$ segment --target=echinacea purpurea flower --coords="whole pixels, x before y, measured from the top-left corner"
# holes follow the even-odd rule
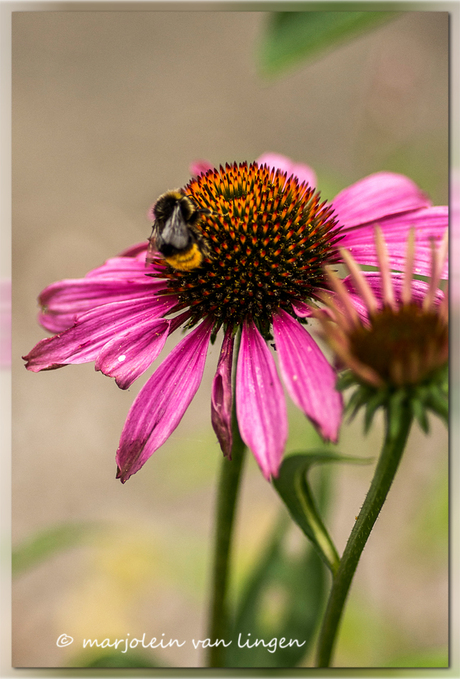
[[[378,274],[362,272],[349,252],[342,250],[342,257],[350,272],[350,278],[342,282],[332,270],[327,271],[331,287],[337,296],[322,295],[327,310],[313,310],[314,316],[320,320],[324,337],[336,355],[340,365],[347,370],[341,385],[358,387],[349,405],[356,411],[361,406],[366,406],[366,426],[368,427],[377,408],[386,405],[392,397],[407,400],[413,417],[417,417],[423,429],[428,430],[426,411],[431,409],[447,421],[448,335],[448,296],[439,289],[440,278],[447,256],[448,241],[446,232],[438,249],[433,245],[430,283],[413,279],[414,253],[414,231],[409,233],[404,275],[391,275],[386,247],[381,231],[377,226],[375,236],[380,269]],[[349,292],[352,287],[359,292],[367,313],[357,313]]]
[[[448,308],[447,295],[438,288],[447,255],[447,230],[438,248],[432,243],[431,275],[429,283],[414,278],[414,229],[409,232],[404,272],[402,276],[391,275],[387,249],[381,230],[376,226],[375,237],[379,272],[363,272],[349,252],[342,250],[341,254],[350,272],[350,278],[342,282],[332,270],[328,272],[331,287],[336,296],[321,294],[326,308],[312,308],[313,315],[320,321],[324,336],[336,355],[342,367],[347,369],[340,380],[342,388],[353,386],[355,390],[348,404],[355,414],[361,407],[365,407],[365,429],[369,427],[378,408],[384,410],[385,432],[383,444],[368,492],[357,517],[336,571],[318,638],[317,667],[329,667],[349,589],[361,555],[389,492],[404,452],[414,417],[418,420],[423,430],[428,433],[427,412],[431,410],[447,422],[448,414]],[[360,294],[363,304],[358,314],[350,291],[353,287]]]
[[[158,356],[168,335],[181,326],[192,329],[171,352],[140,391],[129,412],[117,452],[118,476],[123,482],[140,469],[177,426],[201,382],[208,345],[221,327],[225,334],[212,390],[212,422],[225,455],[231,453],[232,363],[235,332],[241,329],[241,340],[236,369],[236,410],[241,436],[253,452],[266,478],[277,474],[287,436],[287,417],[283,392],[274,361],[266,342],[275,343],[284,384],[295,404],[305,412],[325,439],[336,440],[341,418],[342,401],[335,389],[335,374],[320,349],[300,321],[311,314],[305,302],[318,297],[320,291],[329,287],[322,266],[342,261],[337,243],[349,240],[367,264],[376,260],[368,235],[374,218],[387,219],[386,229],[393,235],[392,264],[396,269],[401,258],[399,231],[415,221],[421,230],[416,260],[422,274],[426,269],[426,235],[438,235],[447,225],[446,211],[429,207],[429,201],[411,181],[398,175],[386,175],[355,189],[355,201],[361,196],[361,207],[357,210],[351,186],[336,197],[340,224],[333,210],[314,189],[292,176],[264,165],[242,163],[210,170],[192,179],[183,191],[206,211],[199,225],[212,250],[200,268],[185,272],[170,268],[160,258],[145,268],[146,243],[134,246],[81,279],[64,281],[49,286],[40,296],[42,325],[58,335],[38,343],[26,358],[28,370],[37,371],[94,360],[96,369],[115,378],[120,388],[128,388]]]

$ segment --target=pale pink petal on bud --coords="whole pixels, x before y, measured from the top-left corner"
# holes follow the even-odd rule
[[[375,243],[381,276],[382,281],[383,299],[384,303],[394,309],[396,309],[396,305],[389,264],[388,253],[381,228],[377,225],[375,228]]]
[[[377,311],[378,307],[377,301],[362,272],[350,253],[343,248],[340,248],[341,255],[349,270],[354,283],[358,292],[363,298],[370,313]]]
[[[401,295],[402,304],[409,304],[412,298],[412,287],[413,273],[415,250],[415,229],[410,229],[407,241],[407,251],[404,272],[404,280]]]
[[[438,288],[444,265],[448,255],[448,244],[449,242],[448,231],[447,228],[438,250],[433,239],[431,243],[432,247],[432,271],[430,281],[429,289],[423,304],[424,309],[428,309],[433,306],[436,296],[436,292]]]

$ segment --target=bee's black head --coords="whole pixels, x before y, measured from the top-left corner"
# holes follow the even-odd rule
[[[173,214],[179,207],[181,217],[185,223],[193,223],[199,216],[195,203],[185,195],[179,191],[169,191],[161,196],[154,205],[153,210],[153,216],[156,221],[164,224]]]

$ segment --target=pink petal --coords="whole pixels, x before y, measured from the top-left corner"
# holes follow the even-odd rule
[[[116,380],[117,385],[122,389],[127,389],[139,376],[145,372],[160,353],[170,332],[171,321],[163,319],[148,319],[140,322],[121,333],[117,334],[114,338],[105,344],[95,360],[95,369]]]
[[[262,336],[252,322],[246,322],[243,326],[237,367],[236,384],[236,407],[238,423],[242,439],[252,451],[266,479],[269,480],[271,475],[277,476],[287,437],[287,419],[286,406],[283,391],[272,356]]]
[[[340,222],[348,228],[380,219],[390,215],[430,206],[431,202],[412,180],[402,175],[388,172],[378,172],[362,179],[340,192],[333,201],[333,205]]]
[[[148,274],[160,274],[165,271],[165,267],[160,265],[152,265],[146,266],[145,261],[145,251],[141,258],[133,257],[115,257],[108,260],[101,266],[87,273],[85,278],[92,277],[103,277],[111,279],[122,278],[128,278],[132,280],[145,282],[149,280]]]
[[[379,272],[362,272],[377,299],[382,300],[383,298],[381,277]],[[422,303],[427,294],[429,287],[429,283],[420,280],[414,279],[411,284],[412,300],[419,303]],[[396,301],[399,307],[402,303],[402,295],[404,280],[403,274],[396,273],[392,273],[392,283]],[[342,281],[353,298],[357,291],[354,286],[353,281],[349,275]],[[436,299],[439,304],[444,297],[443,291],[438,290],[436,294]],[[367,317],[368,315],[365,311],[364,316]],[[357,297],[357,301],[362,298]],[[358,308],[360,315],[362,315]]]
[[[119,302],[114,302],[97,307],[80,316],[74,326],[66,331],[53,337],[45,339],[39,342],[23,360],[27,361],[26,368],[34,372],[62,367],[63,365],[84,363],[95,360],[104,345],[113,339],[116,334],[123,333],[137,323],[148,323],[168,312],[175,305],[174,296],[164,296],[156,299],[151,297],[134,300],[126,300]]]
[[[354,286],[348,293],[354,307],[358,314],[360,318],[364,323],[369,320],[369,311],[362,297],[358,293],[354,292]],[[340,309],[344,311],[343,307],[336,295],[335,297],[335,305]],[[323,311],[326,315],[330,315],[330,311],[328,307],[324,307]],[[345,283],[346,278],[343,282]]]
[[[73,325],[78,315],[110,302],[131,300],[143,298],[152,300],[160,292],[166,289],[165,282],[145,276],[135,281],[123,277],[109,279],[102,277],[91,277],[80,279],[68,279],[56,282],[45,288],[38,299],[43,311],[39,312],[39,320],[42,326],[52,332],[62,332]]]
[[[193,162],[190,166],[190,174],[196,177],[202,174],[204,174],[209,170],[215,167],[205,160],[198,160]]]
[[[178,425],[189,405],[201,382],[212,328],[212,323],[206,319],[202,324],[188,334],[171,352],[140,391],[130,410],[122,432],[116,458],[118,467],[117,476],[123,483],[141,468],[150,456],[163,444]]]
[[[142,242],[129,247],[121,252],[118,256],[121,257],[138,257],[144,253],[144,258],[147,251],[148,243],[145,241]]]
[[[295,175],[299,180],[299,182],[303,182],[315,188],[317,182],[316,175],[312,168],[302,163],[295,163],[288,158],[280,154],[268,152],[259,157],[256,161],[260,167],[264,164],[271,168],[275,168],[287,173],[287,176]]]
[[[300,318],[306,318],[312,316],[311,308],[305,303],[299,300],[292,301],[292,307],[295,314]]]
[[[391,268],[403,270],[406,257],[407,240],[410,229],[415,227],[416,243],[414,265],[414,274],[430,276],[431,272],[431,238],[437,243],[441,240],[448,225],[449,216],[447,206],[438,206],[383,218],[377,222],[382,229],[388,250]],[[341,246],[351,251],[354,258],[359,264],[378,266],[378,260],[375,248],[375,223],[360,227],[343,230],[344,237],[340,242]],[[443,277],[447,275],[447,263],[443,273]]]
[[[227,331],[223,341],[218,364],[216,372],[213,380],[211,398],[211,415],[212,425],[217,437],[224,455],[230,459],[233,441],[232,430],[232,384],[231,379],[234,341],[231,331]]]
[[[293,401],[306,415],[318,429],[323,438],[336,442],[341,421],[343,406],[342,396],[335,388],[337,375],[326,359],[317,344],[304,327],[283,310],[279,310],[273,318],[273,327],[283,380]]]

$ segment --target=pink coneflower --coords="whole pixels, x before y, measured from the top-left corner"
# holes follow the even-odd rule
[[[139,393],[128,414],[117,453],[118,476],[124,483],[167,439],[180,421],[201,382],[208,347],[221,329],[224,336],[211,396],[212,422],[224,454],[230,456],[232,444],[232,370],[235,374],[236,411],[241,437],[254,454],[266,478],[277,474],[287,437],[287,418],[284,394],[269,344],[275,344],[283,383],[295,404],[305,413],[325,439],[336,441],[342,413],[342,399],[335,389],[336,375],[306,328],[304,318],[312,314],[305,302],[318,299],[320,291],[329,288],[323,266],[340,262],[339,242],[351,248],[363,264],[377,263],[373,242],[373,222],[378,220],[390,240],[390,266],[398,268],[403,259],[403,241],[409,227],[417,227],[416,272],[429,274],[429,237],[440,237],[447,226],[447,208],[431,208],[428,199],[408,178],[384,173],[365,179],[342,192],[331,205],[321,201],[318,192],[295,176],[260,162],[212,168],[192,179],[182,190],[201,212],[198,227],[210,250],[200,266],[188,271],[173,269],[159,257],[145,267],[146,243],[135,246],[78,280],[62,281],[46,288],[40,296],[41,324],[58,335],[39,342],[26,358],[28,370],[36,371],[95,360],[95,368],[114,378],[121,388],[126,388],[149,367],[160,352],[168,335],[181,326],[190,330],[158,368]],[[234,341],[238,330],[242,333],[237,362],[233,365]]]
[[[409,233],[404,274],[400,276],[391,275],[385,243],[381,230],[376,226],[375,238],[380,270],[378,275],[362,271],[348,251],[340,249],[342,256],[351,274],[350,279],[342,282],[333,271],[329,270],[328,275],[331,287],[336,293],[334,298],[326,293],[321,295],[326,309],[312,309],[312,313],[320,321],[324,337],[336,355],[341,366],[348,369],[342,386],[357,386],[351,402],[355,413],[361,405],[366,407],[366,424],[369,425],[377,408],[388,404],[392,397],[407,400],[413,416],[417,417],[423,429],[428,430],[426,410],[431,409],[447,421],[448,315],[448,297],[438,287],[447,255],[447,231],[438,249],[433,245],[430,283],[413,279],[414,257],[414,231]],[[358,314],[349,293],[351,287],[358,291],[365,306],[365,313]]]
[[[318,667],[329,666],[343,610],[360,557],[388,495],[404,452],[414,417],[426,433],[429,428],[427,413],[432,410],[448,423],[448,313],[447,298],[438,287],[447,255],[447,230],[438,249],[432,241],[431,276],[429,284],[414,278],[415,231],[410,229],[403,276],[392,275],[390,261],[381,228],[375,227],[375,241],[379,267],[379,273],[363,272],[349,252],[341,249],[341,254],[351,274],[349,280],[342,282],[333,271],[328,270],[329,282],[336,295],[320,294],[327,307],[320,309],[312,307],[312,311],[319,320],[325,337],[345,371],[340,378],[340,388],[353,387],[354,391],[348,403],[353,416],[362,406],[365,410],[364,424],[367,431],[377,410],[382,408],[384,413],[385,435],[371,483],[335,572],[318,639]],[[360,295],[362,304],[358,314],[350,290],[353,286]]]

